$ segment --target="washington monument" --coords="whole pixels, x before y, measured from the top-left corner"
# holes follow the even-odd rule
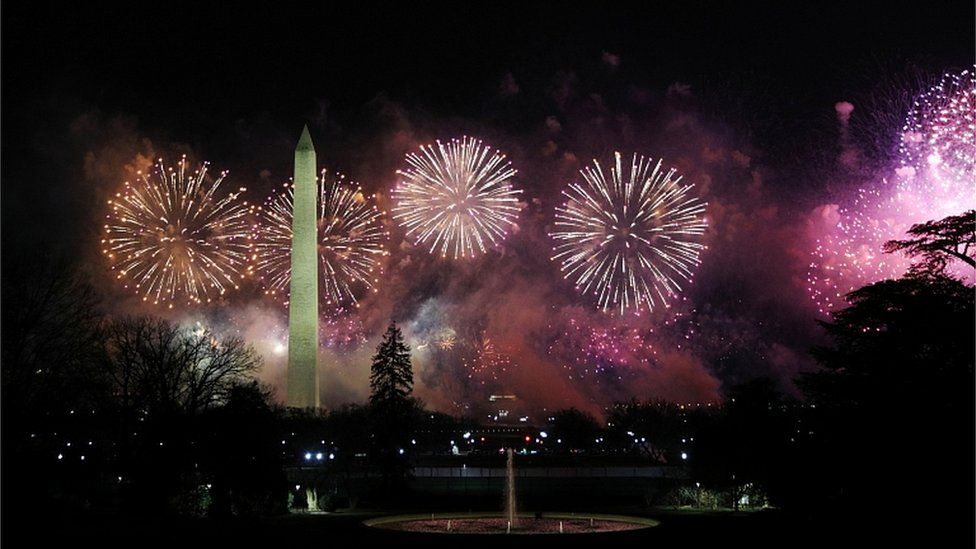
[[[287,406],[299,408],[319,407],[319,382],[317,364],[318,340],[318,265],[316,153],[306,125],[295,150],[293,217],[292,224],[291,270],[289,316],[289,335],[287,385]]]

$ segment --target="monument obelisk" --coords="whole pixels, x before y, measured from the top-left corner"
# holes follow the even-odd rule
[[[318,270],[316,154],[306,125],[303,130],[295,152],[291,263],[291,273],[289,307],[289,335],[287,385],[287,406],[298,408],[319,407],[319,386],[317,364],[318,340]]]

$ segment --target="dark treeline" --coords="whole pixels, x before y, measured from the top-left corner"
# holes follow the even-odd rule
[[[192,513],[205,505],[215,514],[265,513],[283,509],[284,488],[280,456],[269,444],[278,435],[277,412],[271,407],[268,394],[251,376],[262,364],[256,353],[239,338],[216,339],[211,333],[186,330],[159,319],[144,317],[107,318],[100,313],[100,305],[90,287],[67,265],[37,260],[23,273],[4,272],[2,381],[5,503],[32,508],[131,508]]]
[[[6,512],[37,509],[136,511],[218,516],[274,515],[315,502],[319,509],[355,505],[362,496],[380,505],[408,492],[411,461],[432,456],[497,454],[498,446],[473,444],[490,426],[425,410],[413,397],[409,350],[396,326],[390,327],[373,360],[370,403],[326,411],[287,411],[273,404],[268,391],[254,380],[261,360],[244,341],[186,329],[155,318],[106,316],[94,291],[72,266],[40,257],[18,271],[6,265],[2,299],[3,499]],[[573,409],[555,412],[508,443],[542,456],[582,462],[616,456],[640,463],[687,467],[691,483],[665,503],[686,504],[704,494],[723,494],[719,506],[769,504],[802,514],[864,517],[896,505],[915,517],[944,524],[968,524],[973,512],[974,350],[976,327],[973,287],[944,273],[955,256],[973,257],[973,212],[913,228],[910,240],[891,243],[889,249],[907,249],[921,260],[904,278],[871,284],[848,295],[850,305],[822,324],[831,343],[812,352],[822,368],[797,380],[801,396],[785,396],[770,379],[760,378],[727,390],[724,403],[692,406],[639,399],[610,406],[604,419]],[[286,471],[309,469],[304,487],[286,476]],[[364,476],[380,479],[367,491],[355,483]]]

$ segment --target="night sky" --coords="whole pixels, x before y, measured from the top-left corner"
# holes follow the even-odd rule
[[[110,314],[153,314],[247,337],[266,358],[262,379],[280,389],[284,380],[284,307],[264,297],[254,281],[215,306],[166,310],[144,306],[112,280],[98,243],[107,198],[154,158],[208,160],[258,204],[290,176],[293,148],[303,125],[308,123],[321,166],[341,171],[376,195],[385,210],[405,154],[437,139],[474,135],[509,154],[525,199],[518,228],[501,247],[471,261],[443,260],[409,244],[391,221],[391,253],[377,293],[354,315],[324,328],[356,340],[323,349],[323,403],[333,405],[362,400],[367,392],[368,363],[378,336],[392,318],[402,326],[414,351],[419,396],[444,411],[482,411],[489,393],[516,393],[529,411],[574,405],[595,411],[612,400],[657,397],[689,402],[715,401],[730,386],[757,376],[771,376],[790,393],[796,373],[815,367],[807,351],[821,341],[817,309],[806,289],[809,259],[822,217],[861,187],[887,178],[909,100],[945,73],[973,67],[974,5],[960,2],[889,3],[687,3],[626,9],[605,6],[452,4],[420,9],[261,6],[258,10],[159,5],[43,7],[35,3],[3,6],[2,238],[4,275],[37,250],[74,259],[100,292]],[[693,283],[668,313],[638,316],[604,314],[564,280],[550,260],[548,235],[561,191],[593,157],[607,162],[615,150],[665,158],[708,203],[707,248]],[[490,375],[469,376],[467,361],[487,337],[505,358],[505,368]],[[834,106],[844,100],[855,107],[845,123]],[[449,350],[435,345],[446,337],[456,342]]]

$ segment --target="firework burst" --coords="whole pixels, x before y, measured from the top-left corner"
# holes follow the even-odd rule
[[[903,166],[929,178],[934,185],[949,186],[965,185],[971,193],[976,161],[976,71],[965,70],[958,74],[946,74],[938,84],[916,99],[903,127],[900,149]]]
[[[406,156],[408,170],[396,172],[403,178],[392,194],[397,204],[392,210],[393,216],[407,231],[407,236],[414,239],[415,244],[428,246],[431,253],[439,252],[443,257],[464,258],[487,252],[488,246],[495,246],[505,239],[508,231],[515,226],[520,209],[517,196],[522,191],[512,188],[511,179],[517,172],[500,152],[493,151],[479,140],[466,137],[444,144],[438,141],[435,146],[422,146],[419,154],[411,153]]]
[[[167,168],[161,158],[147,175],[139,172],[140,179],[132,184],[126,182],[123,190],[108,202],[110,209],[103,227],[103,253],[109,260],[111,269],[126,288],[134,289],[144,301],[156,304],[165,303],[171,308],[180,301],[190,304],[209,303],[239,286],[240,281],[249,274],[248,259],[249,233],[247,202],[237,202],[242,188],[221,198],[217,193],[227,174],[223,172],[215,179],[208,177],[208,163],[188,174],[186,157],[182,157],[175,168]]]
[[[439,349],[447,351],[453,350],[457,342],[457,336],[455,331],[451,328],[445,328],[438,331],[434,336],[432,341]]]
[[[592,295],[603,310],[615,308],[622,314],[628,309],[637,312],[667,305],[682,289],[681,282],[691,280],[704,246],[697,241],[706,229],[705,204],[690,194],[692,185],[682,185],[674,170],[663,171],[660,163],[635,154],[627,174],[624,170],[620,154],[616,153],[609,180],[598,161],[581,171],[584,183],[572,183],[564,194],[568,201],[556,210],[555,230],[550,235],[555,242],[552,259],[558,261],[565,278],[573,281],[581,293]]]
[[[860,188],[851,202],[833,212],[817,240],[808,271],[808,292],[823,315],[846,305],[845,295],[857,288],[880,280],[900,277],[912,263],[903,253],[885,254],[882,246],[889,240],[903,238],[912,225],[959,214],[976,206],[976,194],[973,189],[974,167],[976,158],[976,78],[971,70],[957,74],[948,74],[935,86],[915,100],[903,126],[900,146],[901,166],[894,170],[894,184],[883,181],[881,185]],[[957,262],[950,265],[950,272],[957,276],[971,278],[972,268]]]
[[[382,214],[355,183],[346,183],[342,174],[331,175],[323,170],[319,182],[318,227],[318,250],[320,261],[320,293],[325,302],[336,310],[341,310],[350,305],[357,306],[363,293],[378,290],[377,286],[382,257],[388,254],[384,247],[389,235],[382,225]],[[275,296],[288,296],[291,273],[290,255],[292,235],[293,185],[288,182],[283,191],[270,197],[258,212],[258,222],[254,228],[253,258],[267,294]]]

